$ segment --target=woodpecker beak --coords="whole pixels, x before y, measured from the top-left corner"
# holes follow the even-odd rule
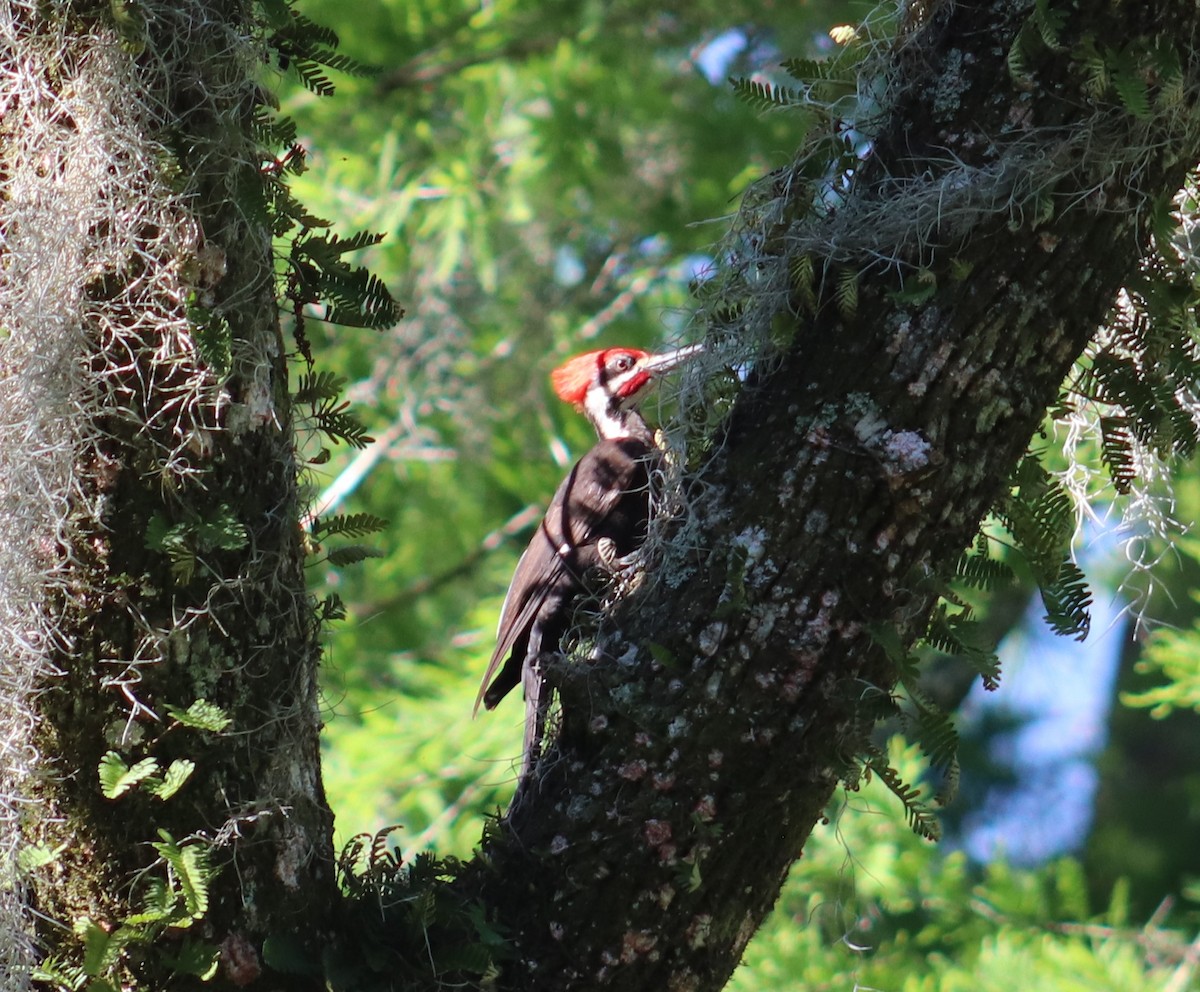
[[[704,350],[704,344],[694,344],[661,354],[648,356],[641,364],[641,369],[656,376],[666,373],[687,361]]]

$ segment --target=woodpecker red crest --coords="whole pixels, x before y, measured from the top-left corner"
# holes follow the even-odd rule
[[[550,375],[556,395],[580,408],[594,425],[600,441],[575,465],[559,487],[536,534],[519,561],[502,608],[495,647],[475,703],[491,710],[519,682],[523,684],[526,702],[523,778],[541,741],[549,697],[541,658],[558,653],[560,640],[569,627],[575,597],[584,589],[586,573],[605,567],[604,557],[627,557],[643,543],[649,518],[649,473],[660,455],[648,426],[637,411],[637,404],[651,381],[698,353],[702,346],[696,345],[657,355],[633,348],[607,348],[575,356]]]
[[[589,388],[606,379],[611,382],[617,377],[629,372],[637,365],[652,357],[648,352],[639,349],[621,348],[610,348],[585,353],[572,358],[551,373],[551,381],[556,394],[564,401],[583,407]],[[649,383],[651,377],[649,372],[639,368],[637,373],[621,383],[620,395],[625,396],[634,394]]]

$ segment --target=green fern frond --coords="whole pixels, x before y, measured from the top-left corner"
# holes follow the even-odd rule
[[[919,801],[921,794],[919,789],[907,785],[890,765],[884,755],[877,748],[871,747],[865,758],[865,763],[869,768],[902,803],[911,829],[920,836],[931,841],[941,840],[941,827],[935,813]]]
[[[985,689],[993,692],[999,685],[1001,667],[999,657],[993,649],[992,641],[978,621],[963,613],[950,614],[943,603],[932,612],[925,636],[926,642],[937,650],[965,661],[979,674]]]
[[[158,762],[154,757],[147,757],[129,767],[116,751],[108,750],[100,761],[98,771],[102,794],[109,799],[116,799],[135,786],[154,775],[158,770]]]
[[[1084,575],[1075,563],[1068,559],[1063,561],[1057,574],[1051,582],[1041,584],[1041,592],[1046,613],[1045,619],[1055,633],[1061,636],[1071,636],[1078,640],[1085,640],[1090,628],[1090,608],[1092,597]]]
[[[168,715],[182,726],[210,732],[219,732],[225,729],[232,721],[222,708],[202,698],[193,701],[186,710],[167,704],[166,708]]]
[[[1126,111],[1139,120],[1149,120],[1152,115],[1150,94],[1139,52],[1135,50],[1125,49],[1115,55],[1110,61],[1112,86]]]
[[[345,240],[333,236],[311,235],[293,241],[290,257],[291,269],[296,276],[299,302],[324,302],[327,306],[326,320],[343,325],[370,328],[389,327],[400,319],[404,312],[379,278],[364,268],[350,266],[340,257],[350,251],[376,243],[377,235],[361,234]]]
[[[259,106],[255,108],[251,124],[252,133],[256,141],[271,148],[288,148],[294,146],[297,140],[297,126],[294,120],[287,116],[277,115],[264,106]]]
[[[380,549],[365,545],[345,545],[328,551],[326,559],[329,563],[337,567],[343,567],[358,563],[368,558],[380,558],[384,556],[384,552]]]
[[[162,840],[150,844],[167,864],[169,875],[179,887],[186,911],[191,918],[198,919],[207,913],[210,882],[216,873],[211,864],[210,850],[200,842],[183,845],[178,844],[164,829],[157,832]]]
[[[1011,79],[1018,88],[1026,89],[1032,85],[1032,76],[1028,67],[1027,59],[1028,31],[1023,27],[1016,35],[1008,51],[1006,58],[1006,64]]]
[[[1011,587],[1015,581],[1015,575],[1008,564],[1000,560],[987,557],[987,536],[980,533],[974,553],[962,555],[956,564],[953,578],[970,587],[989,592]],[[978,540],[983,542],[981,552]]]
[[[780,85],[774,85],[768,82],[732,76],[729,81],[736,96],[759,111],[787,109],[805,104],[805,95],[803,91]]]
[[[301,374],[293,399],[296,404],[311,405],[338,399],[347,381],[345,377],[329,371],[318,371]]]
[[[959,735],[949,714],[926,699],[916,707],[909,720],[912,738],[921,748],[933,767],[942,770],[947,769],[956,764],[959,745]]]
[[[350,402],[344,402],[336,406],[321,408],[314,411],[312,417],[315,427],[336,442],[344,442],[357,449],[363,448],[375,441],[364,426],[350,410]]]
[[[1181,105],[1186,95],[1186,83],[1178,49],[1167,37],[1159,37],[1151,49],[1151,58],[1156,84],[1155,104],[1160,109],[1169,109]]]
[[[359,77],[370,77],[378,74],[379,70],[377,67],[365,64],[341,53],[326,49],[315,49],[308,55],[312,62],[318,63],[330,69]]]
[[[306,58],[294,58],[291,63],[303,85],[316,95],[324,97],[332,96],[336,92],[336,87],[324,72],[321,64]]]
[[[1102,416],[1099,420],[1101,432],[1101,458],[1109,473],[1110,478],[1117,492],[1121,494],[1128,494],[1137,476],[1133,439],[1127,418],[1123,416]]]
[[[292,9],[289,2],[290,23],[288,25],[288,40],[302,48],[307,53],[319,48],[336,49],[340,43],[338,35],[331,29],[314,21]]]
[[[1060,39],[1062,31],[1066,23],[1066,11],[1058,8],[1052,8],[1048,0],[1036,0],[1032,16],[1032,20],[1042,42],[1049,50],[1060,53],[1063,49]]]
[[[830,73],[838,68],[834,59],[813,59],[798,57],[782,60],[781,66],[791,77],[803,83],[808,84],[828,78]]]
[[[799,254],[792,257],[789,266],[793,291],[797,294],[802,309],[810,314],[815,314],[817,309],[816,283],[813,259],[810,254]]]
[[[1077,61],[1083,76],[1082,89],[1085,95],[1094,100],[1100,100],[1110,87],[1111,79],[1107,62],[1095,46],[1094,38],[1088,35],[1080,42],[1077,52]]]
[[[341,536],[357,538],[384,531],[389,521],[369,513],[355,513],[316,518],[311,527],[311,533],[318,538]]]
[[[834,296],[836,305],[840,314],[844,320],[849,321],[853,320],[857,313],[858,305],[858,272],[851,268],[843,268],[838,275]]]

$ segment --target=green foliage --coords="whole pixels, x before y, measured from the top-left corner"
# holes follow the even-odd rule
[[[219,962],[219,947],[182,934],[207,911],[209,886],[215,873],[211,866],[207,847],[197,842],[180,847],[165,831],[158,831],[162,841],[151,843],[166,866],[166,877],[151,877],[146,883],[142,908],[114,926],[102,925],[85,915],[75,920],[72,928],[80,946],[79,964],[51,956],[34,969],[33,980],[70,992],[85,988],[90,992],[132,988],[128,957],[136,954],[139,961],[150,955],[174,972],[207,980],[214,976]]]
[[[838,310],[844,320],[849,321],[853,320],[857,313],[858,307],[858,273],[851,269],[843,268],[838,275],[834,296]]]
[[[295,405],[306,408],[306,415],[313,428],[321,432],[335,442],[343,441],[353,448],[363,448],[374,440],[367,432],[366,428],[351,411],[349,402],[340,398],[347,379],[330,372],[318,371],[301,374],[293,400]]]
[[[314,519],[309,530],[314,540],[335,536],[357,537],[380,532],[386,528],[387,521],[368,512]],[[360,562],[368,558],[381,558],[385,553],[374,547],[358,544],[338,546],[327,551],[324,560],[336,567],[342,567]]]
[[[814,206],[838,200],[842,175],[858,163],[841,132],[857,99],[853,71],[796,59],[784,67],[795,79],[741,87],[760,106],[782,109],[759,120],[709,85],[679,55],[725,27],[758,23],[762,8],[693,6],[673,11],[670,25],[617,5],[496,5],[484,11],[419,0],[356,10],[341,33],[356,56],[396,68],[376,83],[346,82],[351,97],[330,108],[302,94],[289,102],[303,134],[321,134],[307,172],[301,159],[288,174],[308,207],[295,209],[299,227],[352,205],[356,226],[394,233],[370,249],[372,266],[415,310],[382,348],[376,335],[330,334],[310,321],[314,344],[370,398],[364,415],[375,434],[403,424],[406,434],[351,506],[391,521],[386,556],[358,575],[328,577],[326,610],[339,615],[343,598],[352,619],[334,638],[325,670],[327,698],[333,700],[326,773],[340,823],[360,826],[404,820],[408,845],[468,851],[478,837],[474,812],[501,803],[512,782],[519,716],[507,707],[471,724],[467,717],[503,590],[526,534],[502,531],[502,522],[548,497],[563,471],[545,452],[582,451],[591,436],[549,397],[543,374],[565,353],[618,334],[629,343],[653,343],[682,324],[691,269],[679,260],[709,251],[713,230],[679,223],[724,214],[748,176],[766,173],[806,130],[816,149],[787,180],[810,190]],[[1057,894],[1059,869],[975,877],[956,856],[943,861],[895,827],[911,814],[889,797],[882,816],[838,817],[838,831],[864,837],[848,855],[835,843],[811,845],[796,872],[810,887],[792,893],[772,934],[782,945],[774,988],[829,985],[829,974],[892,989],[934,972],[960,987],[980,962],[1003,962],[1006,978],[1019,954],[1069,985],[1063,960],[1090,977],[1097,961],[1085,938],[1043,928],[1044,920],[1085,918],[1088,910]],[[1004,589],[1017,556],[990,558],[996,538],[934,585],[944,598],[928,629],[928,641],[965,657],[989,686],[999,677],[981,629],[963,603],[971,592]],[[813,885],[809,871],[845,876],[859,861],[880,883],[860,914],[807,959],[797,951],[843,899],[843,885]],[[1053,613],[1076,631],[1082,611],[1077,575],[1063,574],[1069,543],[1039,558],[1051,600]],[[794,294],[811,313],[845,275],[810,255],[789,260]],[[1113,409],[1107,462],[1116,480],[1138,463],[1136,419]],[[1038,53],[1071,44],[1057,14],[1062,3],[1031,8],[1029,47]],[[907,720],[937,756],[948,753],[948,725],[909,697]],[[267,947],[327,976],[360,965],[348,950],[316,963],[280,937]],[[1112,53],[1098,53],[1090,66],[1094,98],[1121,105]],[[1054,508],[1014,482],[1029,538],[1037,545]],[[846,935],[856,941],[874,921],[870,941],[889,944],[846,965]],[[806,20],[798,31],[776,28],[782,50],[802,51],[813,28]],[[437,915],[425,894],[411,897],[413,927]],[[924,774],[916,763],[896,765],[901,792]],[[1096,941],[1127,962],[1124,937]],[[1153,969],[1146,965],[1127,987],[1152,987]],[[297,129],[271,125],[284,148],[294,143]],[[336,475],[349,453],[332,454],[327,469]],[[426,581],[468,563],[443,585]],[[885,784],[877,773],[866,789],[878,794]],[[993,900],[1011,916],[988,917]],[[843,66],[862,53],[851,45]]]
[[[734,93],[748,104],[758,110],[785,109],[803,105],[806,101],[806,93],[799,89],[757,80],[735,78],[730,80]]]
[[[1195,647],[1200,637],[1200,616],[1195,616],[1186,629],[1175,629],[1165,626],[1154,631],[1138,664],[1138,672],[1145,676],[1158,676],[1153,684],[1135,691],[1126,691],[1121,698],[1124,704],[1140,708],[1149,708],[1156,719],[1163,719],[1180,710],[1200,713],[1200,654]],[[1200,591],[1193,589],[1191,595],[1192,603],[1200,603]],[[1195,543],[1192,539],[1188,544],[1195,554]]]
[[[158,772],[158,761],[152,757],[143,759],[130,768],[115,751],[107,751],[99,765],[99,775],[102,792],[106,798],[113,799],[118,798],[135,785]]]
[[[314,518],[310,530],[314,538],[336,536],[361,537],[384,530],[388,526],[385,519],[369,513],[358,513],[354,514],[344,514],[321,518]]]
[[[344,259],[345,255],[379,243],[384,235],[361,232],[344,240],[335,234],[318,234],[309,227],[300,231],[291,241],[288,262],[291,271],[287,293],[294,307],[324,302],[327,307],[325,320],[347,326],[379,329],[391,326],[404,314],[381,280],[365,268],[350,265]]]
[[[906,811],[893,800],[888,784],[878,775],[859,792],[851,793],[828,811],[828,826],[817,826],[785,885],[775,912],[752,942],[730,984],[730,992],[761,992],[789,988],[853,987],[928,992],[987,990],[994,992],[1060,992],[1065,989],[1167,990],[1193,936],[1189,927],[1174,927],[1159,918],[1145,929],[1129,920],[1124,886],[1090,897],[1080,863],[1066,858],[1033,869],[1013,867],[1000,858],[985,866],[972,865],[965,853],[930,844],[905,828]],[[919,776],[921,763],[915,748],[893,738],[884,757],[901,781]]]
[[[506,954],[506,944],[494,928],[484,918],[481,908],[454,895],[451,884],[463,867],[457,860],[420,855],[406,866],[388,844],[395,827],[353,837],[343,850],[337,867],[347,901],[342,912],[346,922],[335,941],[316,952],[286,933],[270,935],[263,944],[263,958],[270,967],[285,974],[322,977],[330,987],[383,992],[402,986],[407,989],[438,989],[466,982],[492,981],[498,973],[496,961]]]
[[[941,829],[935,813],[920,800],[921,790],[907,785],[896,770],[891,767],[883,753],[873,747],[869,750],[864,766],[877,776],[900,802],[904,809],[908,824],[913,832],[927,840],[936,841],[941,839]]]
[[[164,830],[160,829],[158,833],[162,841],[150,843],[166,863],[169,890],[181,896],[186,913],[194,920],[202,918],[208,910],[208,898],[210,883],[215,874],[211,864],[210,849],[200,841],[180,845]]]
[[[170,717],[184,727],[212,732],[219,732],[225,729],[231,721],[225,712],[218,706],[204,699],[197,699],[190,704],[186,710],[182,710],[177,707],[168,705],[166,711]]]
[[[149,40],[144,10],[138,0],[109,0],[109,11],[123,50],[132,55],[139,55],[144,51]]]
[[[1024,559],[1040,589],[1046,612],[1046,621],[1057,634],[1084,639],[1089,631],[1091,596],[1082,573],[1070,558],[1075,526],[1075,509],[1070,497],[1044,467],[1039,456],[1029,451],[1015,470],[1011,488],[996,508],[996,515],[1011,535],[1015,549]]]
[[[304,87],[322,98],[332,96],[335,91],[334,85],[322,71],[326,68],[358,76],[371,76],[377,73],[377,69],[365,65],[337,51],[339,40],[335,32],[299,13],[293,8],[294,0],[259,0],[272,30],[267,39],[283,68],[293,68]]]
[[[227,320],[221,315],[198,305],[194,301],[189,301],[187,316],[192,325],[193,335],[200,357],[218,378],[222,379],[229,375],[232,365],[232,332]]]
[[[150,757],[140,760],[131,767],[115,752],[110,750],[103,757],[99,765],[99,776],[103,795],[109,799],[117,799],[136,786],[140,786],[160,800],[168,800],[182,787],[195,769],[195,763],[189,759],[176,759],[162,772],[157,759]]]
[[[1184,97],[1184,80],[1180,53],[1175,39],[1163,36],[1153,38],[1135,37],[1118,49],[1098,48],[1093,37],[1085,33],[1071,49],[1071,56],[1085,95],[1094,100],[1115,99],[1126,112],[1141,121],[1150,121],[1156,112],[1176,108]]]
[[[247,535],[244,525],[237,519],[232,509],[226,506],[218,506],[208,517],[202,517],[189,509],[184,509],[185,519],[173,524],[157,513],[152,516],[146,527],[145,543],[148,549],[164,553],[170,559],[172,575],[176,582],[186,584],[194,577],[197,566],[203,563],[202,555],[218,550],[232,551],[241,549],[246,545]]]

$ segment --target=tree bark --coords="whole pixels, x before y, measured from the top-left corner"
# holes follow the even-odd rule
[[[890,628],[908,642],[920,634],[936,595],[926,577],[946,575],[997,499],[1072,367],[1148,248],[1150,200],[1178,189],[1200,152],[1194,104],[1198,67],[1193,50],[1178,46],[1187,96],[1181,107],[1148,120],[1086,96],[1072,52],[1086,33],[1101,50],[1193,35],[1198,12],[1180,3],[1091,5],[1088,13],[1066,13],[1056,39],[1028,46],[1019,69],[1009,57],[1019,32],[1035,30],[1034,5],[995,2],[919,4],[886,58],[890,101],[852,188],[836,211],[807,217],[812,190],[783,169],[759,195],[773,206],[751,214],[740,241],[754,279],[780,302],[757,314],[761,326],[794,328],[790,346],[753,366],[727,420],[720,446],[702,470],[691,517],[652,581],[625,601],[599,639],[601,660],[575,661],[561,671],[562,733],[537,766],[538,785],[486,838],[476,882],[518,949],[502,980],[508,989],[716,990],[726,982],[836,788],[867,744],[878,699],[891,694],[898,675],[870,632]],[[850,319],[825,295],[813,319],[798,318],[799,299],[776,274],[802,251],[859,271],[857,315]],[[718,361],[754,330],[744,308],[733,320],[710,312]],[[898,270],[936,278],[938,291],[920,305],[898,299]]]
[[[318,622],[305,584],[292,424],[259,147],[252,135],[252,115],[263,100],[251,73],[259,61],[253,5],[240,2],[148,3],[96,7],[9,1],[3,9],[3,160],[0,380],[6,454],[14,464],[3,504],[30,527],[5,552],[24,565],[0,596],[22,655],[5,652],[26,681],[8,696],[25,734],[8,753],[41,757],[5,765],[6,797],[24,849],[22,884],[39,958],[66,984],[85,973],[96,987],[161,988],[207,975],[206,989],[243,987],[263,974],[262,941],[273,934],[303,945],[325,929],[333,908],[332,821],[320,782],[316,680]],[[28,982],[31,953],[11,929],[7,990]]]

